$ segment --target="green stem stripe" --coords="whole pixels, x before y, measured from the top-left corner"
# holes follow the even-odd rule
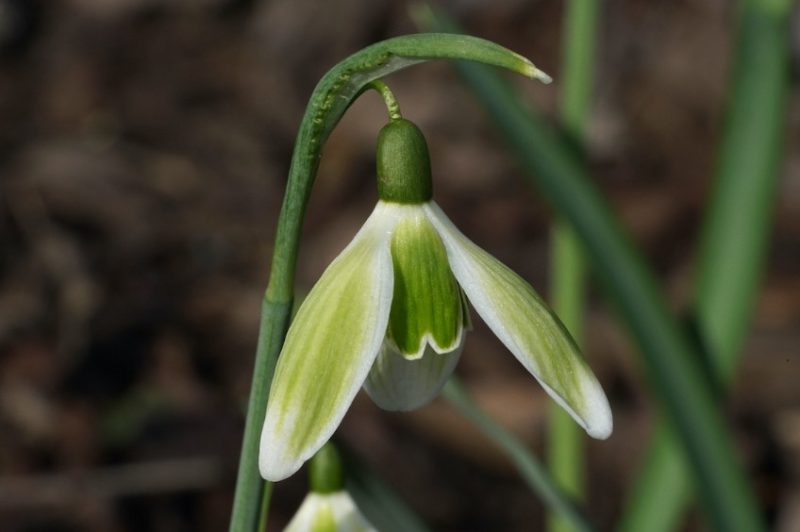
[[[697,328],[709,355],[709,365],[716,380],[725,387],[729,387],[741,355],[765,260],[779,171],[788,103],[790,42],[789,3],[747,1],[741,15],[730,100],[716,164],[716,180],[700,246],[694,310]],[[677,528],[692,496],[691,477],[672,431],[663,422],[654,434],[639,476],[632,489],[620,531],[635,532],[645,529],[654,532],[668,532]]]
[[[639,254],[634,250],[613,213],[572,153],[543,120],[529,109],[503,80],[477,65],[458,63],[457,68],[498,126],[526,169],[531,182],[575,228],[582,241],[594,271],[611,296],[640,350],[652,388],[674,426],[688,459],[695,484],[715,528],[719,530],[751,532],[764,529],[758,509],[745,477],[736,459],[731,439],[701,365],[700,353],[671,315],[654,277]],[[455,25],[440,15],[433,15],[428,21],[427,28],[453,30]]]
[[[524,57],[491,42],[468,36],[432,33],[403,36],[376,43],[346,58],[325,74],[313,92],[301,123],[295,145],[287,183],[287,187],[278,223],[269,284],[265,293],[251,392],[247,407],[246,422],[230,528],[231,532],[256,532],[265,521],[269,503],[270,485],[262,480],[258,472],[258,446],[274,369],[289,324],[296,262],[302,221],[325,141],[346,110],[370,82],[406,67],[432,59],[456,59],[471,60],[509,69],[529,77],[545,81],[549,79]]]

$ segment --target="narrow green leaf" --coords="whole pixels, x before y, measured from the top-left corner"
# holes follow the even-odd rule
[[[787,117],[790,31],[788,1],[748,1],[741,14],[735,69],[732,79],[730,101],[721,143],[718,150],[715,184],[700,246],[695,301],[695,315],[698,330],[709,351],[711,367],[718,381],[729,385],[737,365],[754,305],[767,247],[780,165],[784,126]],[[632,490],[620,530],[636,532],[645,528],[654,532],[667,532],[676,528],[692,495],[690,472],[676,445],[674,434],[666,426],[660,426],[655,432],[640,474]]]
[[[652,274],[632,246],[609,207],[573,155],[541,118],[532,112],[503,80],[478,65],[458,63],[458,70],[483,104],[528,172],[527,176],[538,189],[575,228],[583,243],[593,269],[616,304],[638,345],[654,391],[676,429],[691,466],[693,477],[706,509],[717,529],[748,532],[764,529],[754,498],[735,456],[732,442],[705,377],[698,352],[672,316]],[[428,18],[426,28],[454,30],[453,23],[439,15]]]

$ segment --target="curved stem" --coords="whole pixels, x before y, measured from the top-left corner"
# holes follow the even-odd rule
[[[373,89],[379,93],[383,99],[387,109],[390,120],[397,120],[402,119],[402,115],[400,111],[399,105],[393,93],[386,83],[381,80],[374,80],[368,84],[367,88]]]
[[[269,283],[265,293],[251,392],[247,408],[246,421],[230,527],[230,532],[256,532],[267,514],[270,485],[261,479],[258,469],[259,441],[275,366],[288,327],[293,297],[293,286],[300,233],[306,207],[319,163],[322,146],[346,110],[370,82],[406,67],[432,59],[458,59],[471,60],[505,68],[535,79],[546,81],[547,77],[524,57],[489,41],[462,35],[430,33],[404,36],[380,42],[359,51],[339,63],[324,75],[312,94],[300,126],[292,157],[286,191],[279,218]]]
[[[291,301],[299,241],[299,235],[306,205],[319,163],[321,147],[346,110],[367,84],[400,69],[432,59],[465,59],[502,67],[535,79],[547,79],[545,75],[524,57],[489,41],[463,35],[428,33],[393,38],[365,48],[342,61],[325,74],[312,94],[299,130],[293,153],[286,193],[278,223],[270,280],[267,288],[266,297],[274,301]]]

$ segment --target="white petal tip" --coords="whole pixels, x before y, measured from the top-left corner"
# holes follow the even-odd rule
[[[273,457],[262,452],[259,457],[259,468],[261,477],[268,481],[277,482],[286,479],[295,473],[302,465],[303,461],[293,461],[295,462],[274,460]]]
[[[611,410],[608,401],[599,384],[595,380],[586,392],[587,400],[583,415],[582,425],[590,437],[601,440],[609,438],[613,430],[613,419]]]
[[[594,420],[593,424],[586,427],[586,431],[589,436],[595,439],[601,440],[605,440],[609,438],[613,431],[613,422],[610,414],[606,419],[598,420]]]
[[[259,471],[262,478],[272,482],[277,482],[285,479],[296,473],[301,467],[327,440],[327,437],[318,445],[308,445],[304,446],[296,452],[289,452],[286,443],[280,436],[285,435],[285,431],[277,431],[272,427],[269,411],[262,432],[259,450]]]
[[[305,532],[323,530],[346,532],[377,532],[361,513],[348,493],[343,491],[324,494],[310,493],[303,502],[294,517],[284,530],[284,532]]]

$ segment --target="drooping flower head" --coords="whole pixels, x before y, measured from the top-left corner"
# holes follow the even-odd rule
[[[336,451],[331,444],[323,446],[312,459],[309,473],[311,489],[298,510],[283,532],[376,532],[376,530],[361,513],[350,495],[345,489],[343,481],[340,461]]]
[[[503,344],[581,426],[594,438],[608,438],[612,429],[611,413],[604,393],[566,329],[529,284],[462,234],[432,200],[430,165],[426,141],[417,127],[405,119],[393,119],[379,134],[377,156],[379,203],[352,241],[328,267],[301,306],[289,330],[275,372],[262,433],[259,463],[263,478],[276,481],[290,476],[331,437],[362,385],[376,403],[387,410],[410,410],[426,404],[436,396],[458,362],[470,322],[467,299]]]

